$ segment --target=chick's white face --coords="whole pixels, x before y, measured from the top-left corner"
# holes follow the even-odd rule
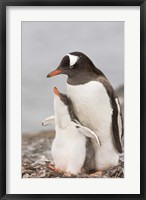
[[[63,112],[65,114],[67,114],[67,107],[61,100],[59,96],[55,95],[54,96],[54,105],[55,113],[60,116],[62,116]]]
[[[54,107],[55,115],[56,125],[62,128],[64,128],[68,126],[68,124],[71,120],[70,121],[70,116],[68,110],[68,108],[63,102],[60,98],[59,96],[55,95],[54,96]]]

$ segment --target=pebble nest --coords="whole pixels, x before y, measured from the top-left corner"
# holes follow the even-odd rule
[[[100,174],[97,172],[92,173],[88,174],[80,174],[76,176],[74,175],[66,174],[62,172],[57,172],[52,169],[49,168],[50,165],[53,166],[53,163],[51,153],[51,147],[53,139],[55,134],[53,130],[48,132],[41,132],[34,134],[23,134],[22,137],[22,178],[123,178],[124,176],[124,154],[121,154],[120,156],[118,165],[108,170],[103,172],[103,174]]]

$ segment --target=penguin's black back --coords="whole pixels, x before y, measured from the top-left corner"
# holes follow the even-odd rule
[[[110,99],[110,103],[113,110],[112,117],[112,129],[114,141],[116,147],[119,153],[122,153],[122,148],[121,139],[119,134],[118,119],[118,109],[115,99],[118,97],[115,94],[114,90],[107,78],[104,76],[100,76],[102,77],[98,77],[98,81],[102,83],[105,88],[108,95]],[[120,113],[121,118],[122,122],[122,137],[123,135],[123,126],[122,113]]]

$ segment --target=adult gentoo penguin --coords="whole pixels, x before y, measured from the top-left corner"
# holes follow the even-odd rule
[[[55,117],[51,116],[52,117],[47,117],[42,123],[42,125],[47,125],[55,120],[55,128],[56,132],[55,137],[53,141],[51,150],[52,152],[52,157],[54,161],[55,165],[55,167],[59,170],[69,173],[77,175],[83,171],[85,172],[89,172],[90,170],[94,170],[96,169],[95,164],[95,151],[91,142],[90,138],[93,138],[97,146],[101,144],[100,143],[95,133],[91,130],[81,125],[76,116],[74,113],[74,111],[71,100],[64,94],[60,93],[56,87],[54,89],[54,103]]]
[[[115,94],[114,90],[110,83],[106,77],[93,63],[86,55],[80,52],[74,52],[68,54],[64,56],[58,68],[52,72],[47,75],[47,77],[51,77],[60,74],[64,74],[68,75],[67,84],[67,95],[73,103],[75,113],[78,118],[83,125],[89,128],[96,133],[101,143],[101,147],[95,147],[96,154],[95,158],[96,164],[96,168],[99,170],[104,170],[110,168],[118,163],[119,155],[122,151],[121,138],[123,134],[123,126],[120,105],[118,99]],[[93,143],[94,146],[94,140]]]

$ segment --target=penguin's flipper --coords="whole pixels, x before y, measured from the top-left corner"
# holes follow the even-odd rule
[[[117,104],[118,112],[118,120],[119,134],[120,140],[122,140],[123,134],[123,123],[122,114],[120,102],[118,98],[116,96],[115,100]]]
[[[42,121],[42,126],[46,126],[50,124],[55,124],[55,116],[53,115],[51,116],[50,116],[46,118]]]
[[[123,152],[122,148],[122,144],[123,128],[123,122],[121,108],[120,103],[118,97],[117,97],[113,100],[115,100],[114,104],[116,105],[114,106],[115,108],[113,111],[112,119],[113,118],[112,122],[113,120],[112,124],[113,134],[116,146],[117,149],[119,153],[122,153]],[[115,111],[116,109],[117,111],[117,112]]]
[[[87,137],[95,139],[98,145],[101,146],[101,144],[98,137],[97,136],[92,130],[86,127],[81,125],[77,120],[73,121],[72,121],[81,134],[85,135]]]

